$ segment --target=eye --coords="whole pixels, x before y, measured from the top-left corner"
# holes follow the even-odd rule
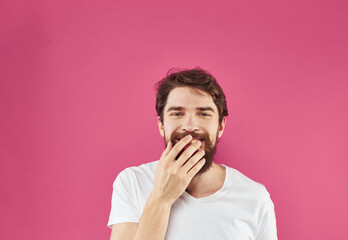
[[[200,113],[202,116],[207,117],[205,116],[210,116],[210,114],[206,113]]]
[[[174,112],[169,115],[176,116],[180,116],[182,114],[179,112]]]

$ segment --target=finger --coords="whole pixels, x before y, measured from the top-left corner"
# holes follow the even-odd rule
[[[180,156],[177,161],[177,162],[180,167],[185,164],[185,163],[197,150],[201,146],[201,142],[200,141],[196,141],[187,148]]]
[[[182,168],[183,172],[185,173],[189,172],[189,171],[198,161],[204,157],[205,153],[205,151],[204,150],[200,150],[189,159]]]
[[[167,145],[165,149],[162,154],[160,159],[159,162],[164,162],[162,163],[168,162],[168,160],[167,156],[171,149],[172,149],[172,145],[171,141],[168,141]]]
[[[167,155],[170,151],[172,147],[172,145],[171,141],[168,141],[167,145],[164,151],[163,152],[164,155]]]
[[[190,179],[188,180],[192,180],[192,179],[199,171],[204,165],[205,163],[205,159],[203,158],[200,160],[188,171],[187,176]]]
[[[192,140],[192,136],[190,135],[185,136],[187,137],[182,138],[179,142],[174,145],[168,155],[169,158],[173,160],[175,159],[175,158],[184,147]]]

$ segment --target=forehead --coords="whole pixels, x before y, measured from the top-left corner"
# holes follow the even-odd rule
[[[207,107],[207,106],[211,107],[216,110],[218,110],[217,109],[213,100],[212,96],[210,95],[206,92],[196,88],[184,87],[179,87],[172,89],[168,96],[167,103],[165,107],[165,110],[172,106],[180,106],[189,109],[191,108],[194,109],[198,107]]]

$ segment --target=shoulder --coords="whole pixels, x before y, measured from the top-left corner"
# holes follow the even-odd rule
[[[127,182],[135,182],[140,183],[142,182],[153,181],[156,169],[157,163],[159,161],[152,161],[154,162],[145,163],[138,166],[127,167],[118,174],[114,182],[114,184],[118,184],[117,183],[121,184]]]
[[[139,176],[146,175],[151,175],[155,173],[158,161],[152,161],[154,162],[145,163],[138,166],[135,166],[129,167],[120,172],[120,175],[135,175]]]
[[[241,193],[243,194],[243,193],[253,198],[261,199],[266,200],[271,196],[264,185],[256,181],[255,181],[239,171],[233,168],[226,166],[226,167],[229,172],[229,174],[230,188],[236,190]]]

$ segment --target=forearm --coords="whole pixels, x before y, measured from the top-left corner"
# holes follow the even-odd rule
[[[178,159],[174,158],[191,142],[193,136],[189,135],[184,137],[173,147],[171,141],[169,141],[166,148],[157,164],[153,190],[147,202],[137,228],[134,236],[132,240],[164,240],[166,235],[172,204],[178,199],[188,186],[192,179],[203,166],[206,160],[202,159],[204,155],[204,151],[197,151],[201,145],[201,142],[196,140],[182,153]]]
[[[150,196],[147,202],[140,220],[135,234],[132,240],[149,240],[147,239],[156,240],[164,240],[168,224],[170,213],[171,208],[171,204],[163,201],[156,197]]]

